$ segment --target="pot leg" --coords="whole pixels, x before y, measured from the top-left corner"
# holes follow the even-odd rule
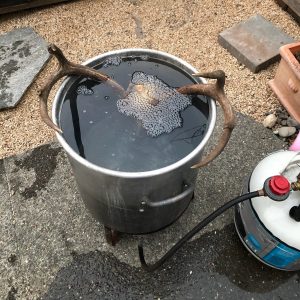
[[[108,244],[112,246],[115,246],[117,242],[118,242],[120,238],[119,236],[119,232],[108,227],[104,226],[105,232],[105,237]]]
[[[195,193],[193,192],[191,199],[192,202],[195,198]]]

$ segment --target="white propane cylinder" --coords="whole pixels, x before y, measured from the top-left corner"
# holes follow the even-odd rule
[[[291,191],[287,199],[282,201],[275,201],[268,197],[257,197],[241,203],[236,206],[235,223],[238,234],[246,248],[257,258],[264,263],[275,268],[288,271],[295,270],[300,270],[300,222],[298,222],[290,216],[290,212],[291,208],[300,206],[300,191]],[[251,192],[262,189],[266,180],[271,177],[277,175],[283,175],[290,183],[297,182],[297,177],[300,173],[300,152],[288,151],[278,151],[264,158],[256,167],[252,173],[248,183],[243,192]]]
[[[252,199],[252,205],[259,219],[270,232],[276,237],[290,246],[300,250],[300,222],[297,222],[289,216],[289,212],[292,207],[300,205],[300,191],[292,192],[286,200],[278,202],[266,197],[258,197]],[[261,189],[266,179],[275,175],[284,175],[290,182],[294,182],[297,180],[297,176],[300,172],[300,156],[297,152],[291,151],[279,151],[268,156],[260,162],[254,170],[251,176],[249,188],[253,191]],[[299,165],[296,163],[286,170],[284,170],[288,164],[299,160]]]

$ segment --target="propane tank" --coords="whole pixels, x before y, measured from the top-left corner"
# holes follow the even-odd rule
[[[260,162],[253,171],[244,188],[243,193],[251,192],[262,188],[267,181],[269,186],[264,186],[279,197],[271,197],[266,196],[253,198],[236,205],[235,212],[235,224],[237,232],[244,246],[258,259],[269,266],[280,270],[293,271],[300,270],[300,152],[288,151],[279,151],[269,155]],[[286,196],[282,197],[281,194]]]

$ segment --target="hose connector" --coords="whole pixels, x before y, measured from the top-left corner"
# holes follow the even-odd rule
[[[264,184],[264,189],[265,195],[275,201],[283,201],[287,199],[290,193],[291,187],[291,186],[289,182],[284,176],[280,175],[277,175],[267,178]]]
[[[291,184],[291,189],[294,191],[300,191],[300,172],[297,177],[297,181],[292,183]]]

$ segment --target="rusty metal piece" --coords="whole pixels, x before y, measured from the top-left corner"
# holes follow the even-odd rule
[[[109,227],[104,226],[105,233],[105,237],[108,244],[112,246],[115,246],[118,241],[120,240],[119,232],[113,229],[112,229]]]
[[[291,189],[294,191],[300,191],[300,182],[293,182],[295,183],[291,183]]]
[[[225,74],[221,69],[216,71],[207,73],[201,73],[193,74],[194,76],[208,78],[213,79],[217,79],[216,83],[212,84],[197,84],[187,85],[180,88],[177,91],[183,94],[201,95],[205,95],[212,98],[220,104],[223,110],[224,116],[224,122],[223,131],[216,147],[202,160],[198,163],[192,166],[192,168],[199,168],[205,166],[218,156],[223,150],[227,144],[230,138],[231,133],[235,126],[235,117],[233,109],[230,103],[226,97],[224,92],[225,78]]]
[[[48,114],[47,103],[48,97],[51,90],[55,83],[60,79],[65,76],[70,75],[84,76],[92,79],[106,82],[118,90],[123,94],[125,94],[125,89],[116,82],[110,78],[106,75],[99,72],[92,68],[78,64],[73,63],[67,60],[62,51],[54,44],[49,44],[48,49],[49,53],[56,57],[59,63],[59,68],[55,74],[48,78],[48,79],[42,88],[39,95],[40,97],[40,111],[42,119],[47,125],[58,132],[62,133],[62,131],[59,127],[54,124]]]
[[[292,183],[291,184],[291,189],[294,191],[300,191],[300,172],[297,176],[297,181]]]

